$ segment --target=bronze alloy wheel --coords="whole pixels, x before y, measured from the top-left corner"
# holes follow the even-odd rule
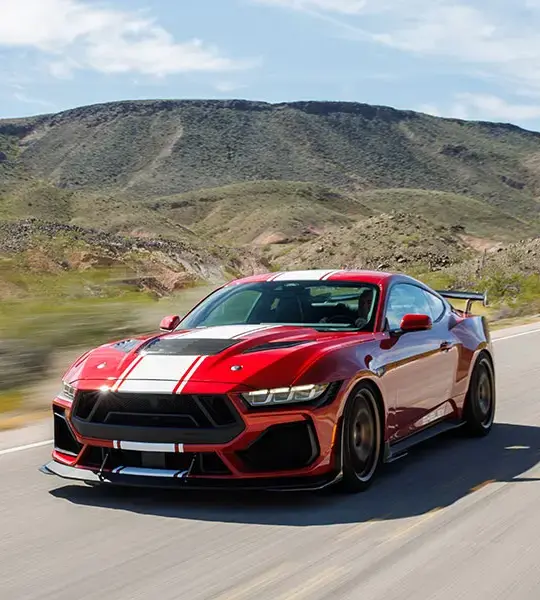
[[[343,476],[342,485],[346,491],[356,492],[366,490],[373,480],[381,459],[381,421],[376,399],[374,393],[366,386],[360,386],[353,394],[349,400],[345,412],[343,430]]]
[[[483,436],[490,432],[494,421],[496,404],[495,383],[492,366],[489,360],[486,356],[481,356],[476,364],[472,375],[468,393],[466,398],[464,410],[464,418],[467,432],[474,436]]]

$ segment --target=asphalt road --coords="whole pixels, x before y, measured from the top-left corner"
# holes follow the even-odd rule
[[[141,600],[198,599],[317,600],[321,599],[398,600],[539,600],[540,591],[540,324],[495,333],[498,380],[498,413],[493,433],[485,440],[467,440],[451,436],[430,443],[407,458],[385,468],[379,480],[367,494],[344,498],[331,493],[270,496],[149,492],[89,488],[42,475],[36,470],[49,456],[50,446],[19,448],[51,437],[48,424],[0,436],[0,600]]]

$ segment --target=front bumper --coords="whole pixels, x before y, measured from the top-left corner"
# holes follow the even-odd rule
[[[340,473],[339,452],[335,452],[339,405],[339,386],[335,386],[333,395],[323,407],[291,407],[259,411],[243,406],[233,394],[228,397],[232,418],[217,404],[207,405],[206,410],[188,415],[193,423],[203,423],[204,427],[193,427],[190,431],[177,425],[186,421],[181,403],[165,397],[163,406],[176,413],[171,415],[155,413],[133,413],[134,407],[149,409],[148,402],[155,408],[156,398],[149,396],[126,400],[122,396],[114,400],[101,415],[89,403],[85,413],[82,405],[71,404],[57,397],[53,403],[54,437],[53,460],[42,467],[41,472],[88,483],[170,488],[211,489],[273,489],[277,490],[320,489],[335,482]],[[196,405],[205,407],[199,395]],[[93,428],[94,438],[88,435],[88,428]],[[237,428],[231,438],[231,427]],[[210,407],[220,412],[209,413]],[[97,415],[93,423],[90,414]]]

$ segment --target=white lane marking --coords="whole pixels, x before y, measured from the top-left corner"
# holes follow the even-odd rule
[[[2,450],[0,450],[0,456],[25,450],[30,449],[41,447],[54,443],[54,440],[50,439],[51,440],[47,440],[34,443],[15,447],[10,448]]]
[[[540,329],[536,329],[534,330],[520,333],[498,338],[493,338],[493,342],[520,337],[522,336],[529,335],[537,333],[540,333]]]
[[[51,439],[21,446],[0,450],[0,456],[18,452],[23,451],[28,449],[32,449],[45,446],[51,444],[55,441]],[[512,335],[494,339],[493,342],[514,338],[522,336],[536,333],[540,333],[540,329],[535,329],[535,330],[524,332],[517,334],[512,334]]]

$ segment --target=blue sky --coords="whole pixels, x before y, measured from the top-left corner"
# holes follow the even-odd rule
[[[0,0],[0,118],[60,111],[75,106],[125,99],[154,98],[244,98],[276,102],[298,100],[345,100],[387,105],[445,116],[510,122],[532,129],[540,130],[540,0]]]

